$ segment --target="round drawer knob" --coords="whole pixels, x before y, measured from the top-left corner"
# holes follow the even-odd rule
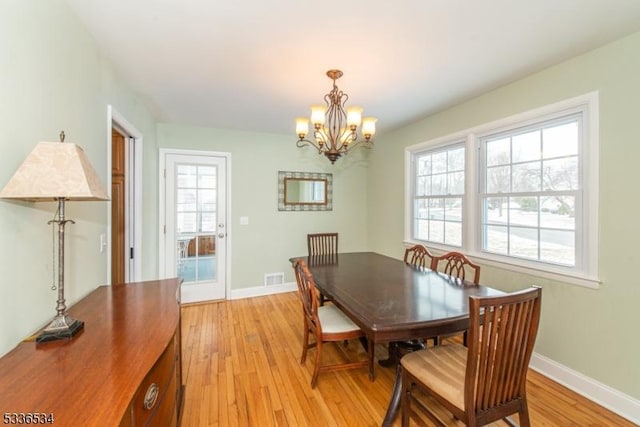
[[[157,400],[159,393],[159,389],[158,384],[152,383],[147,390],[145,394],[144,401],[143,405],[145,410],[151,410],[154,406]]]

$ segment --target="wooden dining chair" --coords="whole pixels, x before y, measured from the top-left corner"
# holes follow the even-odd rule
[[[477,285],[479,284],[480,274],[480,266],[472,262],[463,254],[459,252],[450,252],[436,257],[432,257],[430,270],[439,271],[455,279],[466,280],[467,272],[473,272],[473,278],[472,282]]]
[[[430,260],[428,263],[427,260],[433,259],[433,255],[429,252],[427,248],[422,245],[415,245],[411,247],[406,248],[404,256],[404,262],[407,264],[412,265],[417,267],[426,268],[430,267]]]
[[[318,294],[314,280],[304,260],[295,260],[294,265],[294,270],[298,287],[298,292],[302,303],[304,318],[304,328],[302,354],[300,363],[304,364],[309,349],[314,347],[316,351],[315,364],[310,387],[315,388],[320,373],[354,368],[369,367],[369,378],[373,379],[372,364],[370,360],[373,356],[373,341],[367,340],[367,359],[359,360],[353,360],[347,353],[345,348],[347,340],[361,340],[364,336],[363,331],[335,305],[331,304],[319,306]],[[346,362],[323,365],[323,345],[329,342],[334,342]],[[310,336],[314,337],[314,341],[310,343]]]
[[[338,233],[314,233],[312,234],[307,234],[308,257],[338,255]]]
[[[466,280],[467,272],[474,275],[473,276],[472,284],[479,285],[480,273],[480,266],[469,260],[463,253],[453,251],[453,252],[446,253],[438,257],[432,257],[430,270],[439,271],[447,275],[453,279],[462,281]],[[452,336],[459,335],[457,334],[451,334],[446,336],[441,336],[436,338],[436,345],[441,343],[442,339]],[[467,342],[467,331],[464,331],[462,339],[465,346]]]
[[[495,297],[470,296],[470,322],[468,347],[455,343],[409,353],[401,359],[402,373],[402,426],[408,426],[410,418],[418,414],[413,405],[422,409],[427,417],[439,426],[449,425],[438,418],[430,407],[434,403],[426,404],[423,396],[431,397],[467,426],[479,426],[503,419],[510,425],[515,425],[505,417],[518,412],[519,426],[530,426],[526,389],[526,376],[538,329],[541,304],[541,288],[536,287],[513,293]]]

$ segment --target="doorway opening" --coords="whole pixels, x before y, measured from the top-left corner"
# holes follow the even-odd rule
[[[108,254],[107,283],[127,283],[141,280],[142,274],[141,262],[142,246],[142,230],[141,226],[142,204],[141,187],[142,179],[141,175],[142,167],[142,134],[128,121],[111,106],[108,106],[108,171],[108,186],[111,191],[111,199],[108,214],[108,229],[107,238]]]

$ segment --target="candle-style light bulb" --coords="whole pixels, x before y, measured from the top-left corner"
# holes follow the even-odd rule
[[[362,133],[365,138],[365,139],[369,140],[375,133],[376,129],[375,130],[375,125],[377,121],[377,119],[373,117],[367,117],[363,119],[362,129]]]
[[[309,127],[309,119],[301,117],[300,117],[296,119],[296,133],[301,140],[305,138],[308,133]]]

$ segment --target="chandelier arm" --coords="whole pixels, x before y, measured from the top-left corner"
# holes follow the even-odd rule
[[[350,151],[360,146],[364,148],[371,149],[373,146],[373,141],[369,140],[368,142],[365,138],[365,140],[359,140],[349,144],[349,145],[344,151],[345,153]]]
[[[311,145],[312,146],[321,154],[322,153],[322,149],[320,145],[313,141],[305,139],[299,139],[296,143],[296,147],[300,148]]]
[[[340,146],[337,148],[339,152],[347,153],[351,148],[356,146],[359,143],[356,143],[357,136],[349,128],[345,128],[343,132],[339,136]],[[345,135],[349,135],[346,138]]]
[[[327,129],[323,126],[318,129],[314,129],[314,137],[317,143],[321,146],[327,146],[327,141],[329,141],[331,137],[327,134],[326,130]]]
[[[349,144],[345,145],[345,143],[340,143],[339,147],[336,143],[336,150],[339,152],[345,153],[346,154],[350,149],[351,145]]]

